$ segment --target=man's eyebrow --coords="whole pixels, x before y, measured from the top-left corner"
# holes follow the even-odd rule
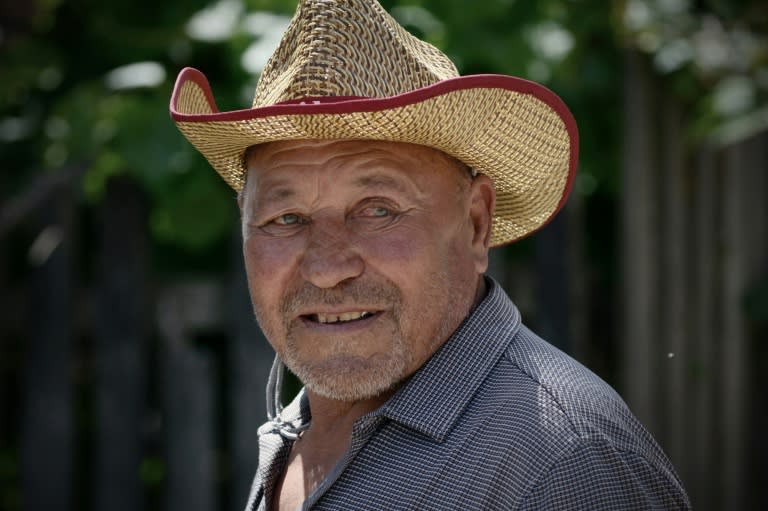
[[[271,189],[262,197],[262,200],[273,201],[280,200],[292,197],[296,195],[296,191],[291,188],[283,186],[279,186]]]
[[[255,195],[254,205],[262,206],[280,202],[291,198],[297,195],[296,190],[289,186],[280,185],[269,187],[264,193],[257,192]]]
[[[367,174],[355,178],[352,182],[353,185],[360,188],[390,188],[401,192],[405,192],[407,188],[401,181],[385,174]]]

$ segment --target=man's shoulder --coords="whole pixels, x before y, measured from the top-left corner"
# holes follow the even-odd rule
[[[464,419],[474,423],[473,413],[477,416],[494,415],[493,423],[506,422],[507,430],[515,434],[550,435],[557,430],[557,440],[567,441],[576,437],[615,436],[617,441],[630,441],[639,434],[644,442],[647,434],[616,391],[599,377],[583,365],[534,333],[522,323],[520,313],[502,288],[494,281],[489,279],[489,292],[486,299],[455,336],[455,342],[448,347],[452,356],[441,357],[441,368],[450,363],[452,376],[471,389],[474,412],[462,414]],[[483,377],[478,378],[478,368],[483,368]]]
[[[605,445],[616,451],[646,458],[652,465],[668,467],[669,462],[657,443],[630,410],[617,392],[603,380],[579,362],[539,337],[522,324],[507,346],[503,355],[478,392],[473,406],[494,409],[485,419],[496,424],[496,434],[525,451],[543,465],[547,458],[551,463],[584,445]]]
[[[587,438],[598,436],[617,436],[616,441],[625,441],[624,434],[632,435],[646,432],[631,412],[621,397],[611,386],[585,366],[538,336],[522,324],[508,344],[497,370],[516,380],[507,391],[515,394],[521,405],[528,406],[538,417],[548,419],[540,424],[556,422],[572,436]]]
[[[603,471],[618,464],[639,477],[647,477],[647,485],[658,486],[659,492],[685,500],[674,470],[660,447],[632,413],[617,392],[603,380],[577,361],[522,326],[514,333],[503,354],[476,394],[457,427],[457,432],[466,429],[471,431],[468,449],[498,460],[498,466],[507,469],[493,475],[496,479],[521,484],[520,493],[548,491],[541,488],[567,483],[566,473],[579,463],[586,474]],[[627,485],[625,474],[620,477],[617,484]]]

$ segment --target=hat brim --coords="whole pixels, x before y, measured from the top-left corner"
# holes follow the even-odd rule
[[[300,101],[219,113],[208,81],[200,71],[187,67],[178,76],[170,103],[171,115],[180,130],[233,189],[240,191],[245,183],[244,151],[252,145],[275,141],[306,139],[349,139],[405,142],[436,148],[460,160],[493,180],[497,195],[491,245],[496,246],[517,240],[541,228],[561,209],[573,184],[578,158],[578,134],[574,118],[560,98],[544,86],[521,78],[501,75],[474,75],[453,78],[397,96],[382,98],[348,98],[331,97],[305,98]]]

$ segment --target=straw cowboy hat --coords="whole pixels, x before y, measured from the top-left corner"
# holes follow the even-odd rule
[[[552,92],[541,85],[515,77],[499,75],[460,76],[453,63],[441,51],[409,34],[374,0],[301,0],[283,39],[259,77],[252,108],[219,113],[206,77],[196,69],[186,68],[178,76],[170,103],[171,115],[181,131],[231,187],[240,192],[245,182],[244,152],[249,146],[272,141],[306,139],[343,139],[397,141],[434,147],[456,158],[493,180],[497,195],[491,242],[494,246],[514,241],[542,227],[562,207],[574,179],[578,148],[576,123],[564,103]]]

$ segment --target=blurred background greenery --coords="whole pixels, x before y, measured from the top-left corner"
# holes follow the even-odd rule
[[[186,65],[199,68],[208,76],[221,111],[248,107],[259,74],[295,9],[296,0],[111,0],[1,0],[0,9],[0,393],[0,509],[120,509],[236,509],[242,507],[255,456],[252,448],[239,460],[239,442],[257,442],[254,429],[240,434],[261,417],[244,419],[236,412],[257,391],[247,390],[238,406],[230,397],[240,385],[260,385],[263,370],[236,369],[248,355],[268,359],[268,351],[240,352],[235,338],[249,336],[250,311],[227,301],[243,294],[238,256],[237,211],[233,194],[177,131],[167,113],[174,76]],[[571,108],[580,126],[580,170],[565,222],[496,254],[493,271],[508,284],[526,314],[551,341],[571,352],[624,392],[670,451],[675,436],[665,435],[672,404],[654,416],[656,393],[632,392],[632,366],[620,344],[634,308],[618,298],[632,288],[631,238],[649,234],[632,232],[632,149],[642,152],[642,134],[633,132],[652,111],[677,111],[673,142],[656,141],[657,147],[674,147],[685,170],[684,196],[695,196],[701,153],[712,154],[718,172],[715,188],[728,182],[728,148],[755,141],[764,148],[768,126],[768,4],[759,0],[481,0],[382,0],[382,5],[409,30],[446,51],[462,73],[505,73],[540,81],[558,93]],[[703,440],[705,446],[743,432],[733,476],[743,484],[732,490],[715,466],[728,461],[728,454],[713,454],[705,471],[683,449],[676,460],[700,510],[757,502],[756,482],[767,465],[748,455],[754,431],[766,422],[764,410],[748,398],[738,430],[712,424]],[[746,339],[735,364],[750,376],[737,387],[759,395],[765,350],[756,340],[766,327],[768,294],[765,208],[743,212],[751,222],[742,251],[751,262],[732,303]],[[208,403],[198,411],[207,425],[175,451],[167,438],[175,438],[171,387],[192,403]],[[195,500],[196,479],[174,476],[172,456],[195,448],[198,437],[211,446],[200,475],[208,491]],[[120,408],[120,396],[129,396],[135,409],[130,428],[104,433],[113,407]],[[136,438],[123,444],[135,452],[114,465],[103,459],[108,445],[125,440],[123,433]],[[662,175],[645,198],[645,208],[658,211],[666,186]],[[730,211],[727,197],[718,202],[711,230],[726,229]],[[765,174],[765,153],[751,146],[746,164]],[[707,263],[701,263],[705,277],[688,278],[689,299],[703,294]],[[172,354],[189,349],[202,357],[179,369]],[[175,388],[168,378],[193,379],[199,369],[205,385]],[[174,316],[167,308],[192,296],[202,303]],[[664,381],[672,384],[679,373],[709,374],[695,360]],[[53,439],[50,453],[34,451],[36,432]],[[567,252],[560,275],[541,251],[557,254]],[[731,247],[725,234],[712,242],[725,257]],[[728,359],[725,349],[715,342],[706,357]],[[98,389],[111,386],[110,373],[124,376],[113,394]],[[712,405],[704,419],[728,413],[726,405]],[[111,302],[129,311],[108,322]],[[692,353],[698,345],[695,328],[684,337]],[[726,373],[707,383],[711,391],[730,379]],[[694,267],[695,240],[682,259]],[[230,309],[245,310],[231,329]],[[714,258],[711,271],[728,266],[725,258]],[[754,453],[767,453],[765,440],[752,446]],[[558,289],[568,284],[571,293],[558,301]],[[651,125],[651,138],[669,136]],[[656,286],[651,298],[667,293],[664,286]],[[727,403],[732,396],[724,390],[718,399]],[[111,352],[116,345],[130,362]],[[650,274],[664,281],[664,268]]]

